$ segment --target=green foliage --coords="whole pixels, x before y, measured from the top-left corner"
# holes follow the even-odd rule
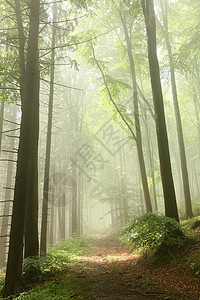
[[[181,221],[181,223],[183,227],[185,234],[191,238],[195,240],[196,239],[198,239],[198,231],[194,230],[198,228],[198,226],[196,227],[194,226],[200,222],[200,217],[194,217],[186,220]]]
[[[22,300],[22,299],[35,300],[40,299],[51,300],[65,300],[73,298],[74,299],[83,299],[83,297],[77,295],[77,288],[75,284],[74,285],[75,278],[72,277],[68,278],[64,276],[61,277],[58,277],[54,279],[54,280],[36,288],[28,292],[23,293],[18,297],[13,299],[17,299]]]
[[[43,273],[42,272],[42,268],[41,259],[36,257],[32,257],[24,259],[23,266],[23,279],[24,283],[32,283],[36,282],[41,281]]]
[[[82,237],[76,237],[65,240],[64,239],[60,241],[49,250],[47,254],[40,257],[32,257],[24,259],[23,266],[23,280],[25,284],[30,283],[40,282],[52,276],[66,268],[66,266],[75,256],[79,256],[83,254],[88,245],[88,241]]]
[[[187,259],[187,264],[188,264],[191,270],[195,272],[196,276],[199,276],[200,274],[200,251],[199,249],[195,251],[190,254],[188,260]]]
[[[156,282],[153,280],[147,280],[149,281],[145,281],[142,285],[143,286],[152,286],[156,285]]]
[[[75,256],[79,256],[83,255],[84,251],[85,251],[89,244],[87,239],[85,237],[81,237],[77,236],[77,237],[70,238],[66,240],[64,239],[61,240],[51,248],[49,249],[48,253],[54,255],[59,256],[68,256],[69,259],[71,259],[75,257]]]
[[[125,243],[129,245],[135,250],[151,250],[151,252],[155,254],[167,252],[172,249],[181,247],[187,239],[183,232],[180,224],[173,219],[164,216],[160,216],[150,213],[148,213],[143,216],[136,219],[129,223],[123,232],[121,236],[121,240]]]
[[[105,75],[105,78],[107,86],[108,86],[112,96],[116,98],[119,98],[120,94],[124,91],[128,89],[129,90],[131,89],[130,85],[123,81],[118,79],[116,79],[109,75]],[[105,88],[104,87],[104,92],[105,90],[107,94],[107,92]]]
[[[62,254],[64,255],[58,254],[49,254],[49,253],[41,257],[32,257],[24,259],[23,266],[23,280],[25,284],[31,283],[40,282],[51,276],[55,275],[58,271],[60,271],[66,267],[67,263],[69,263],[70,259],[68,255],[64,253]]]

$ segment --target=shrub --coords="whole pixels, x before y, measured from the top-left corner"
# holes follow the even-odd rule
[[[136,219],[129,223],[122,233],[121,238],[122,241],[132,247],[133,250],[140,250],[144,252],[144,250],[148,250],[155,255],[157,254],[161,254],[164,256],[172,250],[172,249],[179,248],[185,243],[187,239],[183,232],[180,224],[175,220],[171,218],[150,213],[148,213],[143,216]]]
[[[40,282],[51,276],[52,276],[66,268],[67,265],[73,257],[78,256],[83,254],[85,250],[88,245],[88,241],[83,237],[76,237],[65,240],[63,239],[53,246],[51,248],[47,253],[40,257],[31,257],[24,259],[23,266],[23,280],[25,284],[30,283]]]
[[[23,264],[23,279],[24,283],[34,283],[40,281],[41,281],[42,277],[42,273],[40,259],[37,257],[31,257],[24,259]]]

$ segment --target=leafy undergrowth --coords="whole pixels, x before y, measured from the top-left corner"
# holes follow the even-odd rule
[[[70,239],[65,241],[63,240],[49,250],[48,255],[42,257],[31,261],[32,259],[25,260],[24,267],[24,282],[26,282],[24,289],[29,291],[22,293],[14,299],[31,299],[51,299],[55,300],[62,299],[121,299],[125,300],[132,299],[139,300],[152,299],[195,300],[199,300],[200,292],[200,276],[198,271],[200,267],[200,243],[196,238],[196,243],[191,237],[195,236],[190,229],[196,221],[187,221],[187,227],[184,223],[183,226],[168,218],[148,214],[128,224],[121,239],[132,247],[131,252],[121,245],[117,239],[106,236],[97,236],[93,239],[90,239],[90,248],[88,241],[83,238]],[[171,261],[164,259],[165,264],[155,264],[155,260],[158,261],[157,253],[168,254]],[[138,254],[132,253],[134,248]],[[154,257],[153,261],[148,259]]]
[[[192,248],[189,252],[187,256],[186,265],[197,275],[195,276],[200,276],[200,249],[198,244]],[[181,222],[189,235],[190,236],[197,241],[200,239],[200,216],[185,220]]]
[[[134,251],[145,254],[149,257],[153,258],[154,261],[161,263],[167,263],[174,257],[175,253],[185,246],[189,241],[192,241],[191,238],[187,237],[184,232],[183,227],[177,222],[174,219],[163,216],[159,216],[151,213],[148,213],[143,216],[135,219],[127,225],[122,233],[121,238],[122,242],[130,247]]]
[[[23,263],[23,280],[25,284],[28,284],[43,281],[53,276],[67,267],[67,266],[74,258],[83,254],[88,245],[88,241],[82,237],[73,237],[75,238],[70,238],[66,240],[64,239],[60,241],[49,249],[47,254],[40,257],[36,257],[26,258]]]
[[[53,280],[45,283],[45,284],[38,286],[35,288],[27,292],[22,293],[17,297],[13,299],[15,299],[24,300],[22,299],[33,300],[37,300],[41,299],[50,300],[68,300],[73,298],[74,299],[85,299],[77,294],[78,290],[78,287],[76,283],[76,278],[72,276],[64,276],[60,274],[60,276],[56,276]]]
[[[63,270],[66,270],[69,264],[78,256],[82,255],[87,248],[89,244],[87,239],[83,237],[75,237],[65,240],[63,239],[49,249],[47,254],[40,257],[32,257],[24,259],[23,266],[23,281],[24,285],[23,287],[25,290],[30,289],[35,285],[39,285],[39,286],[26,293],[23,293],[15,299],[71,299],[70,297],[75,297],[73,292],[74,286],[73,280],[62,275]],[[4,277],[3,279],[3,275],[0,283],[1,289],[3,289]],[[83,299],[81,298],[77,297],[74,299]],[[48,280],[50,282],[43,283]]]

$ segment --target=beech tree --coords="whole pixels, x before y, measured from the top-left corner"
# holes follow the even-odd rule
[[[141,177],[143,186],[144,196],[146,208],[146,212],[152,212],[152,207],[151,202],[148,185],[146,173],[146,169],[145,165],[143,152],[142,139],[140,121],[139,112],[138,97],[138,93],[136,77],[135,64],[133,56],[132,46],[131,41],[131,37],[128,31],[127,25],[126,22],[126,16],[121,12],[120,11],[120,16],[123,27],[127,48],[129,60],[131,77],[132,81],[133,96],[134,116],[135,123],[136,141],[137,151],[138,155],[138,159],[140,167]]]
[[[170,157],[165,117],[162,89],[161,85],[160,76],[159,65],[157,56],[156,35],[156,23],[155,18],[154,5],[153,0],[142,0],[142,7],[144,15],[146,27],[148,48],[148,54],[151,82],[155,113],[156,127],[159,155],[162,181],[164,196],[165,208],[165,212],[166,216],[174,218],[178,221],[179,220],[175,192],[173,179],[172,174]]]
[[[193,217],[191,198],[190,192],[190,188],[188,174],[186,157],[184,141],[181,118],[178,99],[178,95],[176,83],[175,72],[172,51],[168,28],[168,4],[166,0],[161,0],[161,7],[163,23],[163,28],[165,41],[168,54],[170,72],[171,86],[173,98],[174,108],[176,121],[177,133],[178,137],[179,149],[181,164],[182,177],[185,202],[186,213],[186,217],[189,218]]]

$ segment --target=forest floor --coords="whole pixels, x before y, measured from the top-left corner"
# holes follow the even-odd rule
[[[85,256],[78,258],[72,262],[66,271],[67,275],[71,275],[75,276],[77,286],[81,289],[72,297],[76,300],[76,296],[81,296],[85,299],[97,299],[101,300],[111,299],[115,300],[120,299],[126,300],[127,299],[164,299],[173,300],[177,299],[190,300],[200,300],[200,277],[195,275],[185,263],[187,259],[188,251],[193,251],[193,249],[187,249],[177,258],[174,257],[171,263],[163,266],[156,265],[151,263],[137,255],[131,253],[116,240],[105,236],[97,236],[91,240],[91,245]],[[191,247],[198,247],[200,246],[197,242],[196,246],[192,245]]]

